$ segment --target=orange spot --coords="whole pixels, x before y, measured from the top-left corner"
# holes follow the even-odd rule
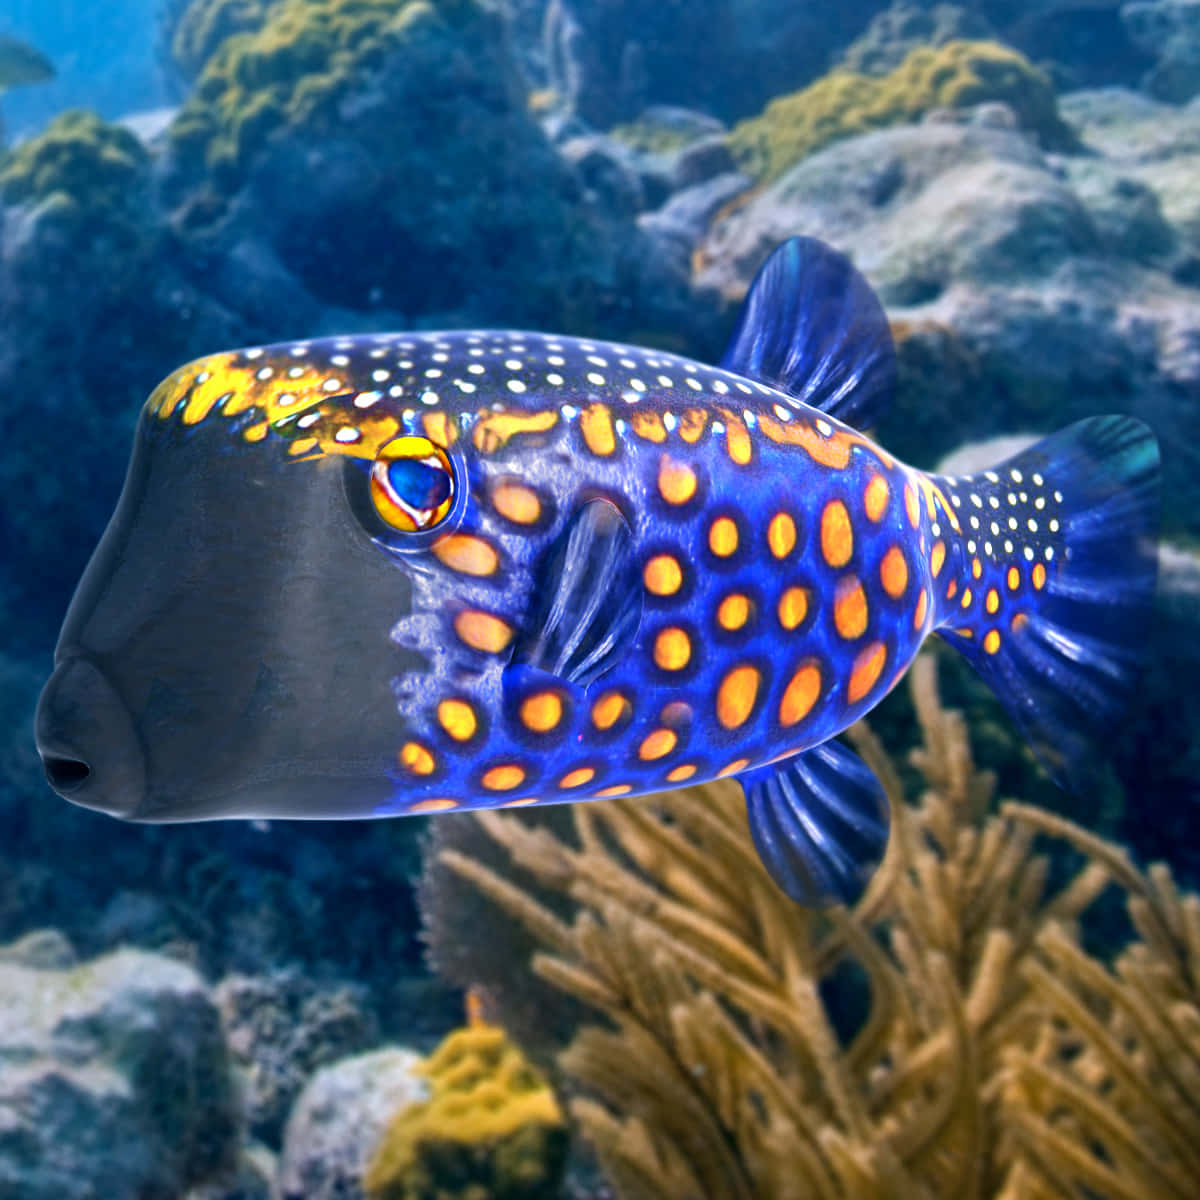
[[[660,632],[655,639],[653,655],[656,665],[663,670],[679,670],[686,667],[691,657],[691,642],[686,632],[678,627],[668,627]]]
[[[476,733],[478,726],[476,714],[470,704],[460,699],[446,699],[439,703],[437,709],[438,721],[449,736],[457,741],[467,741]]]
[[[533,796],[529,796],[501,802],[496,806],[503,808],[511,808],[527,806],[538,803],[541,797]]]
[[[616,444],[613,422],[610,409],[606,404],[594,403],[579,413],[579,423],[582,435],[589,450],[597,456],[606,457],[614,452]]]
[[[809,602],[807,589],[796,586],[787,589],[779,599],[777,611],[778,619],[782,627],[789,631],[793,630],[802,623],[807,615]]]
[[[781,724],[788,726],[796,724],[810,713],[820,696],[821,682],[821,675],[819,667],[814,660],[803,664],[793,675],[786,689],[780,704],[779,717]]]
[[[686,410],[678,416],[678,432],[683,441],[689,444],[695,444],[703,434],[709,418],[708,411],[701,409],[692,408]]]
[[[918,528],[920,517],[919,501],[913,484],[909,483],[905,485],[904,496],[905,510],[910,523],[914,529]]]
[[[794,519],[787,513],[779,512],[771,520],[768,527],[768,545],[775,558],[782,559],[792,552],[795,546],[797,534]]]
[[[757,425],[764,435],[777,443],[801,446],[817,463],[835,469],[843,469],[849,464],[852,443],[845,435],[838,433],[827,439],[821,436],[811,422],[803,420],[782,423],[760,413]]]
[[[630,426],[634,433],[646,440],[656,443],[663,443],[667,437],[667,432],[660,415],[652,410],[637,410],[630,416]]]
[[[418,801],[408,807],[407,811],[411,814],[433,813],[447,811],[459,807],[459,801],[445,798],[437,798]]]
[[[822,552],[827,563],[834,567],[844,566],[851,558],[853,551],[853,532],[848,511],[841,500],[833,500],[826,505],[821,517],[821,540]]]
[[[559,787],[566,789],[578,787],[590,782],[595,777],[596,771],[591,767],[580,767],[570,771],[559,780]]]
[[[1028,615],[1024,613],[1017,613],[1012,619],[1010,626],[1014,633],[1019,633],[1028,623]]]
[[[751,611],[751,603],[746,595],[739,593],[731,593],[722,600],[717,611],[717,621],[724,630],[731,632],[741,629],[749,619]]]
[[[956,579],[951,578],[946,590],[946,598],[951,599],[956,595],[958,586]]]
[[[455,632],[463,642],[474,649],[489,653],[501,653],[507,648],[514,634],[514,630],[502,619],[489,613],[477,610],[464,610],[455,617],[454,624]]]
[[[887,594],[895,598],[901,597],[906,589],[908,580],[908,567],[902,551],[898,546],[892,546],[885,554],[880,566],[880,576],[882,585]]]
[[[554,409],[534,413],[515,411],[489,412],[477,419],[472,432],[473,441],[476,449],[485,454],[495,454],[505,447],[513,437],[518,435],[545,432],[554,427],[558,420],[558,414]]]
[[[849,703],[856,703],[865,697],[877,683],[882,672],[887,656],[886,646],[881,642],[874,642],[863,650],[856,658],[852,669],[847,691]]]
[[[1010,591],[1014,591],[1018,590],[1020,583],[1020,576],[1018,568],[1014,566],[1010,566],[1007,573],[1007,585]]]
[[[972,601],[972,592],[970,588],[966,588],[961,598],[961,606],[964,610],[969,607]]]
[[[494,485],[491,491],[491,500],[493,508],[503,517],[516,524],[531,525],[538,521],[542,513],[542,503],[536,491],[522,483],[515,481],[510,478]]]
[[[866,631],[868,620],[868,607],[866,595],[860,581],[855,576],[847,576],[839,580],[835,589],[834,610],[835,627],[842,638],[849,640],[859,637]]]
[[[316,448],[319,444],[319,438],[309,437],[299,439],[291,444],[288,451],[289,456],[298,457],[303,455]]]
[[[975,558],[972,562],[972,574],[975,579],[979,579],[982,574],[982,565],[979,559]]]
[[[886,513],[889,500],[889,489],[887,481],[882,475],[875,474],[869,482],[864,492],[864,506],[868,518],[874,522],[880,521]]]
[[[744,466],[750,463],[752,456],[752,445],[749,433],[742,421],[728,412],[725,412],[726,422],[726,448],[730,458],[735,464]]]
[[[945,544],[939,540],[932,546],[930,561],[931,574],[935,579],[939,575],[945,562],[946,550]]]
[[[676,783],[685,781],[696,774],[697,768],[694,764],[683,764],[670,770],[665,777],[668,782]]]
[[[605,798],[621,796],[629,794],[633,789],[632,785],[615,785],[601,789],[594,794],[596,798]]]
[[[269,430],[269,423],[265,421],[253,425],[246,429],[243,434],[244,439],[252,443],[260,442],[266,437]]]
[[[983,644],[985,651],[989,654],[995,654],[1000,647],[1001,639],[999,632],[993,629],[988,632],[984,637]]]
[[[657,596],[670,596],[679,591],[683,580],[682,570],[677,560],[671,555],[663,554],[651,558],[646,564],[644,570],[644,582],[648,591]]]
[[[447,448],[453,445],[458,436],[458,429],[456,424],[447,413],[440,411],[424,413],[422,424],[426,437],[440,447]]]
[[[744,724],[751,715],[757,698],[761,677],[759,671],[752,666],[740,665],[726,674],[718,689],[716,708],[718,719],[724,728],[733,729]]]
[[[631,705],[623,693],[614,690],[602,694],[594,703],[591,710],[591,720],[596,728],[603,731],[610,729],[631,712]]]
[[[480,781],[483,787],[489,790],[498,791],[510,790],[520,785],[525,780],[526,776],[524,769],[515,764],[502,764],[490,768],[483,774]]]
[[[551,731],[561,723],[564,710],[561,696],[553,691],[543,691],[527,697],[522,703],[519,710],[522,723],[533,732],[544,733]]]
[[[919,628],[923,626],[926,618],[928,606],[928,595],[926,591],[922,589],[918,598],[914,615],[914,628]]]
[[[720,516],[711,524],[709,531],[709,546],[714,555],[721,557],[728,557],[737,551],[739,543],[739,535],[737,526],[732,518],[725,516]]]
[[[493,575],[499,567],[499,557],[494,547],[482,539],[466,534],[451,534],[436,541],[432,547],[433,553],[445,566],[459,573],[481,577]]]
[[[644,761],[652,761],[664,757],[675,749],[678,743],[678,736],[674,730],[661,728],[654,731],[643,740],[639,748],[639,757]]]
[[[402,748],[399,755],[400,764],[414,774],[421,775],[429,775],[435,770],[435,759],[427,748],[416,742],[407,742]]]
[[[985,605],[986,611],[990,614],[995,614],[998,610],[1000,606],[1000,598],[998,590],[992,587],[987,593],[985,601]]]
[[[749,765],[750,759],[742,757],[733,761],[719,771],[718,776],[722,777],[737,773],[745,769]]]
[[[698,483],[695,471],[688,465],[677,461],[665,454],[660,460],[658,476],[658,486],[660,494],[666,502],[672,505],[683,505],[692,499],[697,490]]]
[[[1045,586],[1047,575],[1045,566],[1039,562],[1034,565],[1032,572],[1032,581],[1035,589],[1040,590]]]

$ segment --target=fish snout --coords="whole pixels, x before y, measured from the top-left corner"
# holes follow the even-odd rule
[[[68,658],[58,665],[41,693],[36,716],[35,736],[48,784],[65,800],[118,817],[130,817],[142,804],[146,787],[145,764],[140,741],[128,709],[98,668],[84,658]]]

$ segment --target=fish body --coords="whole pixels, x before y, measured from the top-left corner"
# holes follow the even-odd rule
[[[1155,461],[1143,427],[1116,417],[978,477],[940,478],[902,464],[855,426],[875,416],[892,386],[893,356],[883,311],[848,262],[815,242],[793,240],[764,267],[721,367],[616,343],[514,331],[411,333],[291,342],[207,356],[174,372],[147,401],[122,505],[71,607],[38,724],[50,782],[70,798],[138,819],[286,816],[367,817],[631,796],[735,774],[745,783],[755,840],[775,880],[800,900],[854,899],[883,853],[888,825],[882,790],[863,764],[831,738],[871,709],[901,677],[927,635],[938,629],[990,674],[1039,750],[1066,771],[1085,751],[1038,722],[1059,696],[1034,679],[1059,660],[1080,668],[1055,680],[1080,706],[1079,737],[1111,711],[1137,662],[1126,620],[1153,587],[1146,519]],[[1080,641],[1054,617],[1054,605],[1077,588],[1072,554],[1112,600],[1085,620]],[[104,785],[81,750],[77,712],[100,711],[104,745],[120,744]],[[1103,504],[1111,519],[1101,544],[1089,539]]]

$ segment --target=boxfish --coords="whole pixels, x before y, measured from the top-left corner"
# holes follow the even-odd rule
[[[720,365],[610,341],[514,331],[403,332],[288,342],[209,355],[174,371],[146,401],[120,501],[69,606],[35,722],[47,782],[65,799],[133,821],[166,822],[221,818],[372,818],[639,796],[732,775],[743,785],[753,840],[770,877],[798,903],[854,903],[883,857],[890,828],[887,799],[873,771],[835,736],[869,712],[898,681],[932,632],[958,648],[992,687],[1054,779],[1078,787],[1136,679],[1155,584],[1158,451],[1152,432],[1128,415],[1087,418],[982,473],[948,477],[908,467],[869,437],[896,389],[896,354],[883,306],[848,258],[814,239],[793,238],[776,249],[755,277]]]

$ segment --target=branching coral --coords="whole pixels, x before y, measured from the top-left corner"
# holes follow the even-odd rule
[[[494,813],[477,818],[513,863],[500,871],[454,849],[442,849],[442,861],[524,925],[541,947],[531,960],[536,975],[607,1017],[606,1026],[583,1024],[559,1063],[581,1093],[570,1107],[622,1197],[853,1198],[1117,1196],[1182,1197],[1180,1183],[1199,1178],[1200,1108],[1191,1101],[1200,1073],[1197,967],[1200,963],[1200,909],[1175,895],[1164,870],[1143,879],[1114,848],[1037,809],[1012,804],[989,816],[994,780],[973,765],[962,718],[941,708],[930,661],[915,666],[912,683],[924,742],[913,758],[927,786],[915,805],[905,801],[895,767],[868,729],[857,727],[851,738],[886,783],[895,829],[884,865],[857,910],[819,914],[797,908],[776,891],[755,859],[737,785],[726,783],[634,803],[573,806],[574,839]],[[1078,922],[1112,881],[1124,888],[1141,939],[1118,960],[1115,975],[1079,947]],[[1033,851],[1039,831],[1068,837],[1088,858],[1064,887],[1049,892],[1046,859]],[[508,877],[513,868],[570,901],[564,916]],[[846,1015],[847,1002],[864,1008],[860,1019]]]

